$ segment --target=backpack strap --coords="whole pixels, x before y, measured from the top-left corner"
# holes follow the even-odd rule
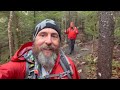
[[[28,79],[29,68],[29,64],[26,60],[26,70],[25,79]]]
[[[73,71],[70,63],[62,50],[60,48],[60,63],[62,67],[65,72],[67,71],[71,71],[68,73],[67,74],[68,78],[71,79],[72,79],[72,77]]]
[[[31,79],[35,78],[34,71],[35,66],[34,68],[35,64],[35,60],[32,54],[32,50],[30,50],[30,51],[25,53],[24,56],[24,57],[26,61],[26,74],[25,79]]]
[[[73,71],[71,65],[69,61],[62,50],[60,48],[60,63],[64,71],[63,73],[52,75],[50,75],[44,78],[56,77],[54,76],[59,76],[59,78],[61,78],[66,75],[67,75],[69,79],[73,79],[72,78]],[[38,75],[35,75],[34,71],[38,69],[36,69],[36,65],[35,61],[32,56],[27,57],[29,58],[26,57],[26,75],[25,79],[36,79],[37,77],[36,76]]]
[[[35,78],[34,74],[34,70],[35,66],[34,68],[35,64],[35,63],[28,62],[26,59],[26,75],[25,79],[34,79]]]

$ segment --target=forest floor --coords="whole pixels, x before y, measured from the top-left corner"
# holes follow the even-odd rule
[[[94,79],[98,78],[96,76],[96,62],[98,57],[97,56],[98,44],[98,40],[95,40],[94,43],[94,52],[92,48],[93,47],[92,44],[93,46],[93,41],[87,41],[83,43],[80,40],[80,36],[78,36],[79,38],[78,38],[77,38],[74,49],[74,53],[70,55],[68,54],[69,52],[68,44],[64,42],[62,42],[62,47],[61,47],[67,56],[71,57],[71,58],[75,64],[77,68],[79,74],[82,80],[83,79]],[[110,78],[115,79],[120,79],[120,45],[115,45],[113,51],[112,69],[112,77]],[[0,64],[8,61],[9,59],[8,60],[8,55],[4,53],[3,54],[2,58],[5,58],[5,60],[2,60],[1,59]],[[8,52],[7,50],[6,52]]]
[[[68,44],[64,44],[62,47],[63,50],[67,56],[71,57],[71,58],[74,62],[77,68],[79,74],[82,80],[83,79],[94,79],[98,78],[96,76],[96,62],[98,57],[97,56],[98,43],[97,39],[94,43],[94,51],[93,53],[92,48],[93,42],[91,41],[84,43],[80,43],[80,41],[78,40],[76,40],[75,48],[74,49],[74,53],[70,55],[68,54],[69,52]],[[115,45],[114,47],[113,54],[112,69],[112,75],[111,79],[116,79],[120,78],[120,45]]]

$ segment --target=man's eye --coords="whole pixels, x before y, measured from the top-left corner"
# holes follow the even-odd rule
[[[58,38],[58,35],[54,35],[51,37]]]
[[[45,37],[45,35],[43,34],[39,35],[42,37]]]

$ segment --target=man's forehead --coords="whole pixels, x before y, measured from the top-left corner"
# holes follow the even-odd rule
[[[39,33],[45,32],[48,33],[57,33],[58,35],[58,33],[55,29],[49,28],[46,28],[42,29]]]

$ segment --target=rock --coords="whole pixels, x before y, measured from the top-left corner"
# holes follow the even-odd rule
[[[90,49],[86,48],[83,48],[80,50],[84,51],[88,51]]]

